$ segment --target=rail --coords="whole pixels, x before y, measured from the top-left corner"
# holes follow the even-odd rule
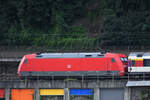
[[[80,76],[74,77],[76,76],[72,77],[73,76],[59,77],[54,76],[42,77],[38,76],[34,77],[30,76],[31,77],[20,77],[16,74],[0,74],[0,81],[25,81],[29,80],[27,81],[37,80],[41,81],[56,80],[71,81],[79,81],[94,80],[113,80],[111,81],[116,80],[128,80],[126,81],[132,80],[130,81],[135,80],[149,80],[150,78],[150,74],[147,74],[143,73],[139,75],[134,75],[129,73],[124,76]]]

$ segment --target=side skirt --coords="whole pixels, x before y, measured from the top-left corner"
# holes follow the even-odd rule
[[[20,72],[20,75],[23,76],[43,76],[41,77],[46,76],[120,76],[120,71],[42,71],[44,72],[40,71],[35,71],[27,72],[23,71],[25,72]]]

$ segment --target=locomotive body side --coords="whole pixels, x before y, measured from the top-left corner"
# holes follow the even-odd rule
[[[107,53],[104,55],[97,53],[64,53],[50,53],[46,54],[42,54],[38,55],[34,54],[29,55],[25,55],[21,62],[19,66],[18,73],[21,76],[108,76],[112,75],[116,76],[120,76],[124,75],[125,70],[123,62],[120,59],[120,54],[117,54]]]

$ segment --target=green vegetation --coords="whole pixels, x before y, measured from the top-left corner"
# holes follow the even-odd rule
[[[70,100],[79,99],[92,100],[93,100],[93,95],[71,95],[70,98]]]
[[[148,6],[150,3],[150,1],[146,0],[143,1],[139,0],[115,0],[117,1],[108,0],[107,4],[104,9],[106,13],[103,16],[106,18],[103,18],[103,27],[101,31],[104,33],[102,37],[106,39],[102,42],[105,43],[102,45],[149,45],[150,43],[149,39],[150,19],[150,7]]]
[[[150,14],[149,9],[150,1],[148,0],[88,0],[42,0],[0,0],[0,14],[1,12],[0,20],[0,45],[11,45],[28,46],[44,46],[50,49],[75,50],[94,50],[102,46],[106,46],[131,45],[149,45],[150,43],[149,39],[150,21]]]
[[[141,100],[150,100],[150,93],[149,95],[150,91],[148,90],[145,90],[141,91]]]

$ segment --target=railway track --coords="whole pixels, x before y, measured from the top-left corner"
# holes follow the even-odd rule
[[[40,77],[41,76],[33,77],[20,77],[16,74],[0,74],[0,81],[6,81],[4,80],[8,81],[12,81],[19,80],[17,81],[22,80],[61,80],[68,81],[83,80],[138,80],[136,81],[141,80],[150,80],[150,74],[144,74],[146,73],[138,74],[139,75],[127,73],[126,72],[125,76],[62,76],[64,77],[60,76],[54,76]]]

